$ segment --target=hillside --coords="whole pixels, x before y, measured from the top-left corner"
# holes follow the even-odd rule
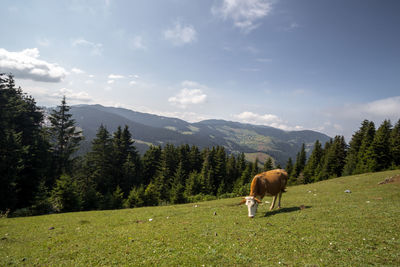
[[[106,107],[99,105],[79,105],[71,107],[71,112],[78,126],[82,128],[86,139],[84,143],[85,150],[89,149],[91,140],[94,138],[100,124],[106,125],[108,130],[111,132],[115,131],[118,126],[128,125],[136,142],[136,146],[140,152],[144,153],[150,144],[157,145],[164,145],[168,143],[176,145],[186,144],[195,145],[201,148],[210,147],[219,145],[225,147],[229,153],[237,153],[241,152],[248,153],[264,153],[270,155],[279,163],[285,164],[289,157],[294,158],[304,142],[307,146],[308,150],[311,150],[313,144],[317,139],[324,143],[329,140],[329,136],[313,131],[285,131],[271,127],[239,123],[220,120],[208,120],[195,123],[191,123],[178,119],[137,112],[131,110],[120,108]]]
[[[289,187],[282,199],[282,210],[267,212],[268,204],[261,205],[255,219],[248,219],[246,206],[237,206],[239,198],[172,206],[139,208],[134,209],[69,213],[32,217],[5,219],[0,219],[0,265],[66,265],[70,266],[123,265],[141,266],[146,265],[169,266],[187,265],[194,266],[210,265],[227,266],[237,265],[254,266],[303,265],[322,266],[364,266],[368,265],[389,266],[400,266],[400,235],[398,224],[400,217],[400,181],[399,176],[391,183],[377,184],[387,178],[399,175],[400,170],[338,178],[313,184]],[[270,197],[265,197],[263,201],[271,201]],[[351,193],[344,192],[351,189]]]

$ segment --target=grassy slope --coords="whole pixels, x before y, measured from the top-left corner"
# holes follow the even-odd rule
[[[188,265],[192,266],[211,265],[240,265],[251,266],[287,265],[348,266],[383,265],[400,266],[400,183],[377,185],[379,181],[399,173],[400,171],[378,173],[340,178],[309,185],[290,187],[283,197],[283,208],[279,211],[267,212],[268,204],[261,205],[255,219],[248,219],[246,206],[238,206],[239,199],[227,199],[194,204],[109,211],[82,212],[23,218],[0,219],[0,265],[78,265],[82,266],[99,265]],[[343,193],[347,189],[351,189],[352,194]],[[306,209],[300,210],[300,205],[305,205]],[[268,196],[263,201],[271,201]]]

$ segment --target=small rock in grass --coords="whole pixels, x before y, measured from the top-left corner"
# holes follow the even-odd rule
[[[343,192],[347,193],[351,193],[351,190],[348,189]]]
[[[23,258],[22,259],[23,262],[27,260],[25,257]]]
[[[218,214],[214,211],[213,215],[216,216]]]
[[[54,230],[55,228],[56,227],[51,227],[47,230]]]
[[[151,218],[149,219],[150,223],[153,219]]]
[[[217,232],[216,234],[215,232],[215,236],[218,236]]]

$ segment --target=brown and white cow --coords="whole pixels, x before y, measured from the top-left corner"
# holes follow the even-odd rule
[[[265,172],[256,175],[253,179],[251,184],[251,188],[250,195],[246,197],[242,200],[241,204],[245,203],[248,207],[248,215],[251,219],[255,216],[259,203],[261,203],[261,199],[266,195],[273,196],[273,200],[269,210],[271,210],[274,208],[277,196],[279,195],[278,209],[280,207],[282,194],[285,190],[288,179],[288,175],[286,171],[282,169],[277,169]]]

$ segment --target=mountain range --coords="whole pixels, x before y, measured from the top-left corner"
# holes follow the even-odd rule
[[[244,153],[249,160],[258,157],[261,163],[268,157],[272,157],[275,162],[284,165],[290,156],[294,160],[303,143],[307,146],[305,150],[310,151],[315,141],[318,140],[323,144],[331,138],[326,135],[312,130],[294,131],[286,131],[268,126],[254,125],[222,120],[206,120],[195,123],[190,123],[180,119],[166,117],[145,113],[138,112],[123,108],[107,107],[100,105],[76,105],[71,107],[72,118],[76,121],[76,126],[82,128],[85,138],[83,142],[81,152],[87,152],[90,148],[90,144],[102,123],[111,134],[119,127],[123,127],[127,124],[135,142],[135,146],[142,155],[150,145],[164,145],[168,143],[178,146],[184,144],[197,145],[200,149],[215,146],[224,146],[228,153]]]

